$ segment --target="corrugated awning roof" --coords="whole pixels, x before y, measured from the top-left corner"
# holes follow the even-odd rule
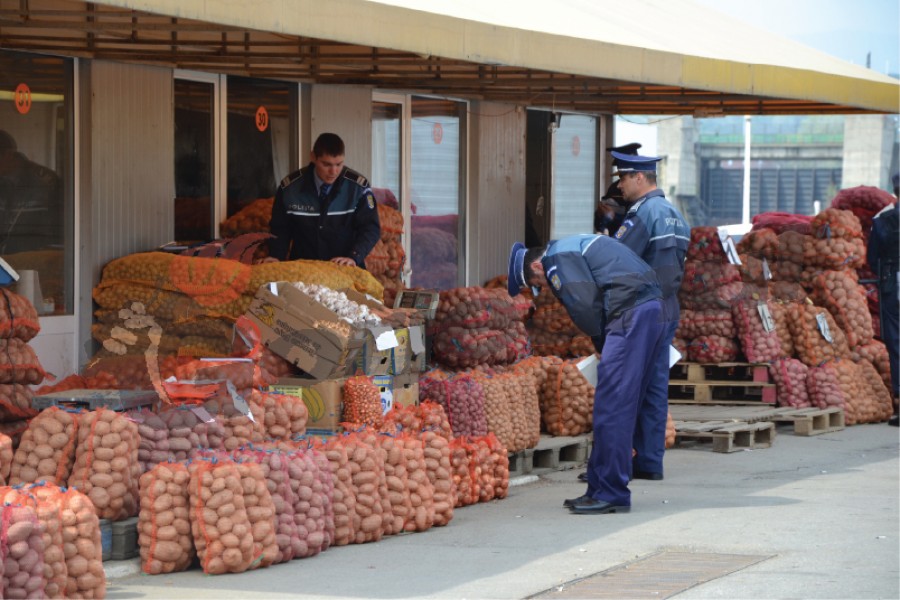
[[[374,87],[593,113],[634,114],[786,114],[900,112],[900,82],[752,27],[687,0],[632,0],[625,5],[611,0],[557,0],[551,3],[532,0],[327,0],[223,0],[200,2],[177,0],[106,0],[90,3],[73,0],[0,0],[0,47],[162,65],[181,68],[260,77],[333,84],[360,84]]]

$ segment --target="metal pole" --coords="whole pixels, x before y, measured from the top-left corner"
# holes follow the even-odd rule
[[[743,165],[744,169],[743,178],[743,191],[742,198],[743,202],[742,209],[742,224],[746,225],[750,224],[750,183],[751,139],[751,116],[748,115],[744,117],[744,156]]]

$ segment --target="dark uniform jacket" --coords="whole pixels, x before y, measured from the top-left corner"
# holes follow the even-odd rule
[[[867,262],[878,278],[878,282],[882,302],[896,302],[898,297],[898,264],[900,260],[900,219],[898,219],[898,205],[895,201],[893,205],[885,208],[876,215],[874,219],[867,250]]]
[[[668,320],[676,320],[679,315],[679,306],[677,296],[682,281],[686,254],[690,239],[690,229],[680,212],[666,200],[663,192],[657,189],[652,191],[631,206],[621,226],[615,233],[615,238],[631,249],[654,269],[658,277],[664,300],[664,314]]]
[[[607,327],[613,327],[616,320],[630,309],[650,300],[661,298],[661,292],[654,270],[628,248],[609,237],[597,235],[577,235],[551,242],[541,261],[549,284],[554,294],[561,302],[577,327],[591,337],[597,352],[601,351],[605,340]],[[623,322],[618,325],[626,328],[629,324]]]
[[[280,260],[289,259],[329,260],[340,256],[353,258],[359,267],[364,268],[364,260],[380,238],[380,225],[374,196],[365,177],[346,167],[333,185],[324,201],[319,199],[314,176],[314,165],[310,164],[284,178],[276,192],[269,231],[276,237],[270,241],[270,255]]]

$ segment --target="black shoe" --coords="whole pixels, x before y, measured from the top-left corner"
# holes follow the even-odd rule
[[[587,483],[588,479],[588,475],[586,471],[579,474],[577,478],[579,481]]]
[[[568,499],[564,500],[563,505],[566,508],[572,508],[576,504],[582,503],[588,500],[591,500],[591,497],[586,494],[578,498],[572,499]]]
[[[888,425],[896,427],[900,426],[900,415],[899,415],[894,414],[888,421]]]
[[[642,479],[646,480],[659,481],[664,479],[663,473],[650,472],[634,470],[632,475],[632,479]]]
[[[630,506],[618,505],[604,501],[591,498],[582,502],[574,503],[570,508],[571,512],[575,514],[596,514],[619,513],[625,513],[630,512]]]

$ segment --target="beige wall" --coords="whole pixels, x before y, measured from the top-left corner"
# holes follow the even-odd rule
[[[371,174],[371,142],[372,89],[367,87],[314,85],[311,90],[310,101],[309,147],[300,149],[301,164],[307,164],[312,144],[318,135],[325,132],[335,133],[343,139],[346,147],[345,164],[368,178]]]

